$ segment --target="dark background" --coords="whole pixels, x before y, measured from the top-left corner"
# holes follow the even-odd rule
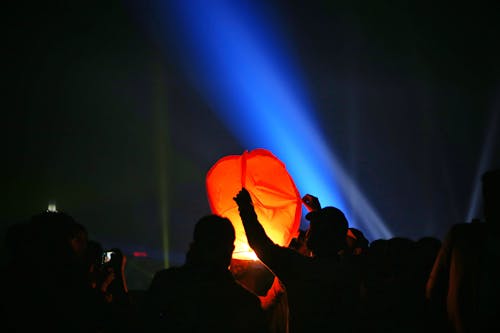
[[[101,241],[105,247],[121,247],[130,258],[130,288],[143,288],[148,285],[152,272],[162,265],[162,231],[168,234],[170,264],[182,263],[196,219],[209,212],[204,185],[205,172],[222,156],[241,153],[245,148],[231,134],[183,74],[170,52],[143,28],[141,21],[149,19],[147,6],[139,20],[130,3],[117,1],[49,1],[45,2],[12,2],[3,7],[3,86],[1,134],[2,169],[1,216],[2,236],[6,227],[45,209],[50,200],[87,227],[91,238]],[[325,135],[350,175],[396,235],[417,239],[423,236],[442,237],[451,224],[466,221],[478,175],[487,168],[500,166],[499,139],[495,127],[500,107],[499,2],[454,3],[411,1],[309,1],[271,1],[271,5],[278,14],[306,79],[305,85]],[[147,251],[149,258],[133,258],[132,251]],[[480,205],[473,215],[480,217]]]

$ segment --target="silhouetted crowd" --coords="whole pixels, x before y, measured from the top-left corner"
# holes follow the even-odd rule
[[[485,172],[481,178],[484,221],[453,224],[443,240],[429,236],[416,240],[402,237],[369,241],[361,230],[351,227],[343,212],[335,207],[321,207],[319,199],[309,193],[301,199],[307,209],[308,230],[303,230],[286,246],[277,245],[268,237],[255,212],[251,195],[244,187],[234,196],[249,244],[260,261],[233,260],[235,231],[230,219],[212,214],[201,217],[195,226],[192,240],[183,265],[155,271],[148,289],[141,291],[142,297],[132,297],[127,285],[125,270],[127,259],[119,248],[104,250],[100,242],[89,238],[86,227],[66,213],[48,211],[32,217],[29,221],[10,225],[3,245],[8,259],[2,266],[1,332],[94,332],[98,333],[157,332],[254,332],[277,333],[326,332],[500,332],[500,219],[500,169]]]

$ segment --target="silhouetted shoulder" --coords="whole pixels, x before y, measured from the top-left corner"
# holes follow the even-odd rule
[[[149,289],[150,293],[158,292],[163,289],[169,289],[172,287],[178,286],[181,284],[187,283],[186,279],[188,278],[181,267],[172,267],[160,270],[155,273],[151,282]]]
[[[181,273],[181,269],[178,267],[171,267],[169,268],[160,270],[155,273],[153,278],[153,282],[156,280],[161,280],[175,278],[175,277],[180,275]]]

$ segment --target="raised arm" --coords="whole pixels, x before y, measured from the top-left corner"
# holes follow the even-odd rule
[[[238,206],[240,215],[250,247],[254,250],[258,258],[285,284],[287,280],[291,277],[297,278],[297,274],[302,271],[306,272],[309,258],[290,248],[275,244],[267,235],[263,227],[258,220],[250,195],[246,189],[242,188],[234,198]]]
[[[240,215],[250,247],[252,248],[260,259],[264,261],[262,256],[265,256],[266,252],[277,246],[273,242],[267,235],[263,227],[258,220],[249,192],[243,187],[234,198],[234,199],[238,206]]]

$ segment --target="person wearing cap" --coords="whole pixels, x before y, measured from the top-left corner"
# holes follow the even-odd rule
[[[429,313],[430,328],[435,332],[500,332],[500,271],[497,266],[500,261],[500,251],[498,245],[500,241],[500,169],[486,171],[481,177],[483,205],[484,222],[464,223],[456,223],[449,229],[436,258],[426,286],[426,297]]]
[[[369,242],[361,230],[350,226],[347,230],[346,239],[346,247],[343,249],[341,249],[339,254],[344,255],[358,255],[365,254],[368,248]],[[308,210],[310,212],[321,210],[321,205],[318,198],[310,194],[307,194],[302,197],[302,201]],[[311,216],[310,213],[305,216],[307,218]]]
[[[346,261],[340,260],[339,251],[345,248],[348,222],[342,211],[335,207],[325,207],[310,212],[305,216],[310,223],[306,235],[306,245],[311,252],[311,256],[306,256],[293,249],[275,244],[267,235],[256,215],[249,192],[243,187],[234,198],[239,210],[249,244],[261,261],[283,282],[288,295],[290,318],[289,329],[290,333],[325,331],[346,332],[351,332],[355,331],[354,325],[359,303],[359,277],[355,276],[356,270]]]

